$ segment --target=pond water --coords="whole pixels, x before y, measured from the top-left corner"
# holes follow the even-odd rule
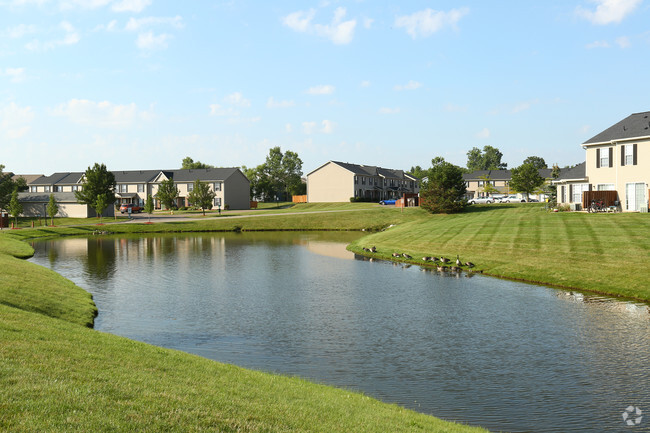
[[[315,381],[361,391],[380,399],[445,419],[486,427],[491,430],[518,432],[650,431],[650,309],[646,305],[478,276],[457,276],[379,261],[372,262],[347,252],[344,247],[358,234],[336,233],[285,233],[201,234],[129,238],[95,237],[33,242],[36,253],[32,261],[57,271],[92,293],[99,310],[95,329],[249,368],[304,377]],[[621,415],[630,405],[644,411],[640,424],[628,428]]]

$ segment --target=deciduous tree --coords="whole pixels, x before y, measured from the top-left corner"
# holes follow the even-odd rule
[[[176,187],[172,178],[162,181],[155,196],[162,204],[166,209],[172,210],[175,201],[179,194],[178,188]]]
[[[19,215],[23,213],[23,207],[18,198],[18,192],[15,188],[11,195],[11,198],[9,204],[8,210],[12,217],[14,217],[15,224],[17,227],[17,219]]]
[[[528,200],[530,194],[539,189],[544,184],[545,179],[539,175],[538,169],[532,163],[527,163],[515,168],[511,170],[511,174],[510,187],[518,192],[526,194]]]
[[[197,161],[195,162],[191,157],[187,156],[182,160],[182,164],[181,169],[199,169],[214,168],[214,166]]]
[[[54,194],[50,194],[49,201],[47,207],[47,212],[51,219],[51,225],[54,226],[53,217],[58,213],[59,207],[57,202],[54,196]]]
[[[115,190],[115,178],[112,172],[108,171],[104,164],[95,163],[93,167],[88,167],[84,175],[84,179],[82,183],[82,189],[74,192],[78,202],[83,204],[87,204],[96,211],[97,215],[101,219],[102,212],[110,205],[116,201]]]
[[[475,147],[466,153],[468,157],[467,166],[468,170],[472,171],[481,170],[499,170],[507,168],[507,163],[502,163],[501,160],[503,156],[499,149],[491,146],[484,146],[482,151]]]
[[[19,192],[26,190],[27,186],[24,178],[20,177],[16,180],[13,179],[13,173],[8,172],[4,172],[5,165],[0,164],[0,209],[3,209],[7,210],[13,191],[16,190]]]
[[[523,164],[528,164],[528,163],[532,164],[538,169],[543,169],[547,168],[547,165],[544,159],[540,157],[536,156],[528,156],[523,162]]]
[[[210,188],[209,184],[198,179],[194,181],[193,190],[189,192],[188,197],[189,202],[193,205],[201,208],[205,217],[205,209],[212,209],[213,203],[216,193],[212,190]]]

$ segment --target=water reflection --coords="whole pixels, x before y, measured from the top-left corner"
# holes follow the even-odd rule
[[[488,278],[466,272],[460,273],[382,261],[346,255],[342,235],[295,233],[256,233],[244,234],[168,236],[135,238],[73,239],[35,243],[35,261],[56,270],[92,292],[100,312],[96,325],[97,329],[247,367],[290,374],[363,391],[373,396],[427,413],[503,431],[618,431],[624,428],[620,414],[631,404],[650,411],[650,316],[647,305]]]

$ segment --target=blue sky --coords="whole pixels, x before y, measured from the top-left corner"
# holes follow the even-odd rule
[[[532,154],[563,166],[585,160],[580,144],[633,112],[650,111],[650,0],[440,1],[271,1],[51,0],[0,0],[0,162],[10,171],[26,174],[50,174],[56,171],[82,171],[95,162],[103,162],[112,170],[178,168],[185,155],[218,166],[254,166],[262,163],[273,145],[299,153],[305,174],[329,160],[407,169],[416,164],[427,168],[435,155],[464,166],[468,149],[490,145],[500,148],[509,167],[515,167]]]

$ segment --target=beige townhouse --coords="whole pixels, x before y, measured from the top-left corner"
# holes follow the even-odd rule
[[[650,112],[640,112],[629,116],[583,143],[582,146],[586,154],[584,173],[576,171],[572,174],[564,176],[558,181],[558,202],[569,204],[582,202],[582,193],[586,191],[616,191],[620,209],[624,211],[648,211],[650,175]]]
[[[406,193],[418,194],[420,180],[402,170],[388,169],[376,166],[361,165],[334,161],[329,161],[307,174],[307,198],[309,203],[324,202],[349,202],[351,198],[375,201],[400,198]]]

